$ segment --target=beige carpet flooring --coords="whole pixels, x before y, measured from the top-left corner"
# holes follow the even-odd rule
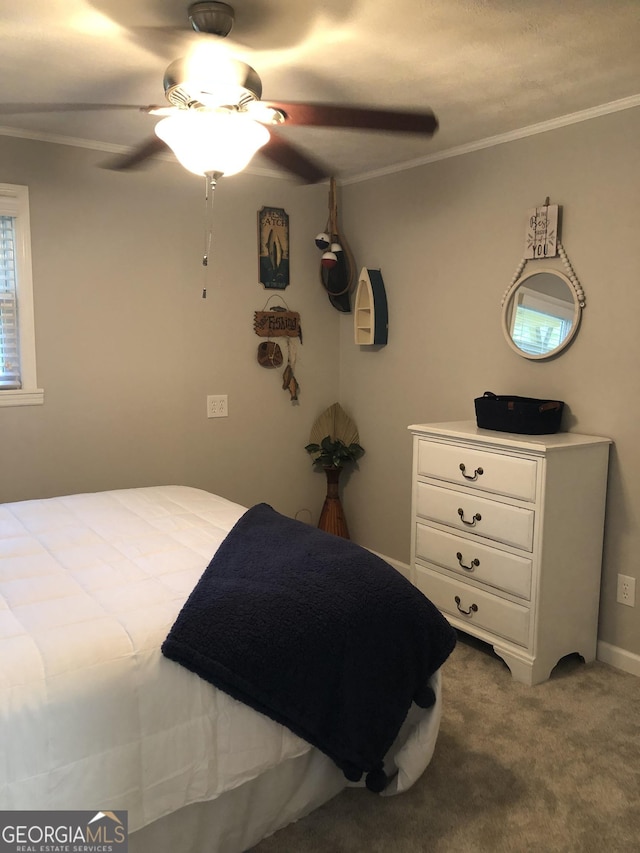
[[[503,662],[488,647],[462,635],[443,671],[444,712],[435,755],[425,773],[412,789],[397,797],[381,798],[363,789],[347,789],[322,808],[261,842],[251,853],[351,853],[358,850],[373,853],[481,853],[635,853],[640,850],[640,679],[600,663],[585,665],[577,656],[561,660],[548,682],[531,688],[515,683]]]

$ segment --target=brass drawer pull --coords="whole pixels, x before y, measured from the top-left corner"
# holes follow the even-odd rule
[[[458,611],[464,615],[469,617],[473,613],[478,611],[478,606],[474,603],[471,604],[469,610],[465,610],[461,608],[460,603],[461,605],[461,600],[459,596],[455,596],[455,601]]]
[[[458,508],[457,512],[460,517],[461,521],[466,525],[471,526],[475,526],[476,522],[480,522],[482,517],[480,513],[475,513],[473,516],[471,521],[464,520],[464,512],[463,508]]]
[[[466,469],[465,463],[460,463],[459,468],[463,476],[466,480],[473,481],[477,480],[484,472],[482,467],[475,468],[473,475],[469,475],[465,473]]]
[[[470,565],[466,565],[462,562],[463,556],[461,552],[457,552],[456,556],[459,563],[460,567],[468,571],[473,571],[475,567],[477,567],[480,565],[480,561],[476,558],[472,560]]]

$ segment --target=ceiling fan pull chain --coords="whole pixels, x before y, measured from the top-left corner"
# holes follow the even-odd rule
[[[213,206],[214,192],[216,185],[216,178],[211,175],[205,175],[205,182],[204,240],[204,249],[202,263],[204,270],[204,277],[205,285],[203,286],[202,297],[203,299],[207,297],[206,279],[206,269],[208,266],[211,250],[213,227]]]

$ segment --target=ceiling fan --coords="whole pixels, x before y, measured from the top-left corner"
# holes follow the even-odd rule
[[[284,125],[399,132],[432,136],[439,126],[433,111],[398,111],[333,104],[317,104],[262,100],[262,84],[258,73],[247,63],[235,58],[212,59],[211,54],[199,61],[197,52],[194,57],[179,58],[169,65],[164,74],[164,90],[169,106],[141,106],[110,104],[0,104],[0,115],[34,112],[132,109],[162,117],[156,126],[155,135],[131,151],[110,163],[108,168],[124,170],[138,166],[169,147],[184,166],[195,173],[216,178],[242,171],[259,149],[264,157],[306,183],[315,183],[330,177],[331,171],[277,133],[279,128]],[[234,9],[226,3],[215,0],[202,0],[187,7],[189,20],[194,32],[224,39],[234,24]]]

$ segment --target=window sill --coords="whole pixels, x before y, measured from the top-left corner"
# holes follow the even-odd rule
[[[22,390],[0,391],[0,407],[17,406],[23,406],[42,405],[44,401],[44,389],[37,389],[32,391],[26,390]]]

